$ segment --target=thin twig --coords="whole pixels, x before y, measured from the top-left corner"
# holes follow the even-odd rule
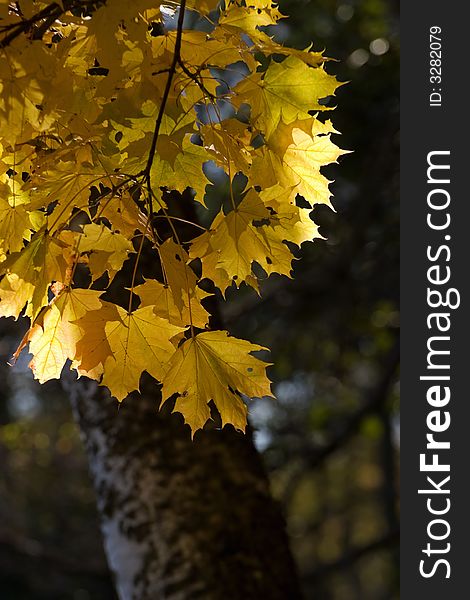
[[[180,54],[184,19],[186,0],[181,0],[180,9],[178,20],[174,54],[171,65],[168,72],[168,75],[161,103],[157,117],[151,145],[147,162],[144,172],[145,179],[149,182],[151,168],[153,164],[160,129],[171,88],[172,81],[178,64],[180,60]]]
[[[208,90],[205,86],[202,81],[203,80],[198,78],[198,73],[192,73],[179,57],[178,63],[181,68],[186,75],[197,84],[201,91],[213,101],[217,101],[217,97]]]
[[[45,7],[45,8],[29,18],[16,23],[5,26],[0,33],[9,32],[4,38],[0,40],[0,49],[3,49],[10,45],[13,41],[23,33],[27,33],[37,23],[44,21],[37,31],[33,36],[33,39],[41,39],[44,34],[51,25],[66,12],[78,9],[96,10],[103,4],[103,0],[93,0],[89,1],[79,0],[63,0],[62,5],[56,2]]]

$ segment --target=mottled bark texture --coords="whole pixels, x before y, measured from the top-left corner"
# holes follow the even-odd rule
[[[77,381],[66,384],[85,444],[101,517],[105,548],[110,567],[114,574],[119,597],[123,600],[242,600],[295,600],[300,597],[297,580],[279,508],[270,496],[268,481],[249,434],[245,436],[229,428],[199,432],[193,441],[179,414],[171,414],[167,407],[158,413],[159,393],[156,384],[145,381],[140,395],[132,395],[119,408],[107,391],[89,382]]]

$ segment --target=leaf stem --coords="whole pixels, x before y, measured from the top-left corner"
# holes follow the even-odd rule
[[[150,223],[150,217],[147,221],[145,230],[143,233],[136,257],[136,258],[132,275],[129,300],[128,310],[128,314],[131,314],[132,307],[132,303],[134,292],[135,282],[137,271],[138,266],[142,251],[146,233]]]
[[[191,337],[194,338],[195,337],[192,313],[191,300],[191,295],[188,275],[188,271],[189,267],[183,259],[182,260],[184,267],[184,271],[186,282],[186,289],[188,301],[188,308],[190,323],[190,327]],[[184,257],[185,250],[182,244],[176,229],[171,219],[166,210],[164,205],[161,203],[156,195],[153,195],[159,204],[161,209],[169,224],[174,236],[175,240]],[[162,266],[164,269],[163,259],[162,261]],[[154,193],[150,190],[152,194]]]
[[[195,222],[167,214],[162,214],[164,215],[156,215],[152,218],[155,219],[162,218],[175,220],[193,226],[202,230],[203,231],[208,231],[208,229]]]

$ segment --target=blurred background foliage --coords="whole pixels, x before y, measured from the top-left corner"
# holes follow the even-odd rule
[[[335,213],[326,207],[316,207],[312,215],[326,240],[304,245],[292,279],[273,277],[264,283],[262,299],[246,289],[227,294],[229,302],[221,304],[222,318],[232,333],[272,348],[270,375],[275,382],[277,401],[256,401],[250,405],[256,443],[264,455],[275,495],[284,506],[292,546],[307,600],[392,600],[398,597],[398,298],[399,276],[398,170],[399,74],[398,2],[394,0],[280,0],[281,11],[290,16],[282,22],[276,35],[288,44],[305,49],[310,43],[338,61],[328,63],[328,70],[349,83],[338,90],[333,122],[343,135],[336,140],[341,147],[355,151],[325,171],[333,183]],[[12,369],[6,364],[26,325],[2,319],[0,350],[0,597],[5,600],[110,600],[115,598],[105,564],[94,501],[84,455],[70,409],[57,381],[40,386],[31,380],[25,357]],[[216,181],[212,193],[223,194],[225,181]]]

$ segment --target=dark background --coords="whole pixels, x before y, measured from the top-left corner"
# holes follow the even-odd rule
[[[305,49],[312,40],[315,48],[340,61],[329,63],[327,69],[348,83],[337,92],[337,110],[329,116],[343,135],[335,140],[343,148],[355,151],[324,171],[333,182],[335,213],[324,207],[315,208],[312,216],[321,226],[320,232],[329,239],[302,246],[301,259],[296,262],[293,281],[275,276],[265,283],[262,300],[246,289],[231,295],[221,311],[230,332],[271,348],[277,401],[256,401],[251,405],[252,425],[271,477],[273,493],[284,505],[291,543],[308,600],[391,600],[398,597],[398,331],[399,236],[398,221],[398,106],[399,78],[398,2],[382,0],[345,1],[341,0],[292,1],[280,1],[281,12],[292,15],[281,24],[278,35],[287,44]],[[0,598],[7,600],[105,600],[115,598],[103,555],[96,512],[84,455],[67,401],[57,381],[40,386],[30,378],[26,356],[13,368],[5,365],[27,324],[0,320],[0,355]]]

